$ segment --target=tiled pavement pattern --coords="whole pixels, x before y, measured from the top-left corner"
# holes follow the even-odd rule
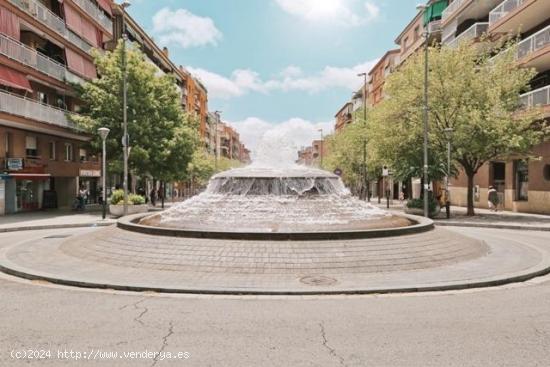
[[[396,291],[471,286],[475,284],[492,285],[496,281],[543,272],[548,269],[550,262],[543,236],[540,243],[524,243],[520,240],[509,240],[505,233],[468,229],[475,237],[483,238],[487,246],[460,234],[461,229],[437,229],[431,232],[390,239],[308,242],[260,242],[204,240],[149,236],[125,231],[113,227],[106,229],[83,229],[60,232],[50,231],[31,231],[26,239],[0,249],[0,266],[4,271],[24,273],[28,276],[58,281],[67,284],[122,289],[204,293],[301,294]],[[0,234],[0,242],[4,239],[9,234]],[[62,238],[69,233],[76,233],[73,237]]]
[[[147,235],[112,227],[95,232],[92,236],[84,235],[66,240],[60,247],[61,251],[71,256],[91,261],[125,267],[172,271],[187,271],[213,273],[278,274],[300,273],[307,274],[372,273],[431,268],[475,258],[485,255],[489,249],[484,243],[441,229],[425,233],[388,238],[361,240],[333,241],[256,241],[173,238],[162,236]]]

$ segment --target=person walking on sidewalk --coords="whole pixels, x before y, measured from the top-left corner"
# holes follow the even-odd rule
[[[490,186],[488,192],[488,203],[489,209],[494,211],[497,212],[498,208],[499,201],[498,194],[497,190],[492,186]]]

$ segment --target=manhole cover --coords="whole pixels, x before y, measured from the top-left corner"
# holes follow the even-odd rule
[[[336,279],[324,276],[305,276],[301,278],[300,277],[300,282],[307,285],[316,286],[328,286],[333,285],[337,283]]]
[[[47,236],[43,238],[45,239],[61,239],[70,237],[72,235],[50,235],[52,236]]]

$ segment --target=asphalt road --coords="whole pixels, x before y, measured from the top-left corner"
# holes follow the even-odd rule
[[[236,297],[138,294],[68,288],[21,280],[1,275],[0,280],[0,366],[231,366],[522,366],[550,366],[550,276],[539,278],[525,283],[489,289],[438,293],[370,296],[297,297]],[[496,233],[528,242],[530,238],[548,238],[550,247],[550,233],[471,229],[478,235]],[[50,351],[50,357],[42,351],[42,359],[16,359],[30,350]],[[169,352],[179,358],[160,360]],[[0,246],[8,244],[2,236]],[[12,236],[25,236],[24,232]]]

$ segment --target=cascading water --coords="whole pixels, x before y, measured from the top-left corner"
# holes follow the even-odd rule
[[[249,166],[220,173],[211,178],[206,191],[159,214],[147,217],[141,220],[141,224],[190,230],[226,232],[303,232],[357,230],[406,226],[410,224],[408,220],[393,216],[378,208],[352,197],[338,176],[325,171],[295,164],[293,160],[297,150],[283,138],[268,135],[264,138],[254,162]]]

